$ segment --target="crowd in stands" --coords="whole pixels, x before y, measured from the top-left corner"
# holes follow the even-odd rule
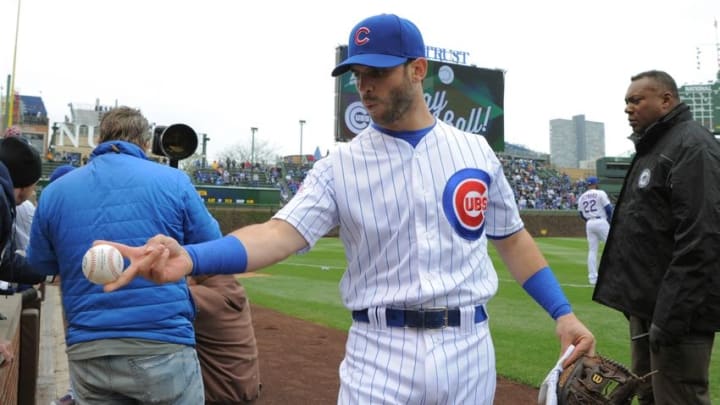
[[[308,170],[312,167],[312,163],[298,164],[291,164],[281,163],[277,165],[269,165],[262,163],[256,163],[246,162],[237,164],[233,159],[225,162],[214,161],[204,169],[199,162],[195,163],[196,167],[193,172],[193,181],[197,184],[209,184],[242,187],[272,187],[280,189],[282,198],[286,201],[297,192]]]
[[[194,182],[198,184],[208,184],[234,186],[259,187],[277,186],[280,176],[280,168],[259,163],[253,164],[249,162],[237,163],[233,160],[229,160],[226,162],[213,161],[208,167],[202,168],[198,160],[194,163],[196,167],[193,173],[194,177]]]
[[[576,199],[587,189],[587,185],[583,179],[573,180],[566,174],[558,171],[545,161],[541,160],[499,155],[506,176],[514,192],[519,209],[560,210],[576,209]]]
[[[504,154],[499,155],[505,174],[514,192],[519,209],[556,210],[576,210],[576,200],[587,188],[584,179],[573,180],[569,175],[558,170],[548,163],[546,158],[536,158],[520,157]],[[286,201],[298,191],[306,175],[314,162],[295,163],[282,162],[272,165],[263,163],[239,162],[229,159],[225,161],[214,161],[203,168],[200,160],[193,162],[194,168],[192,172],[193,180],[196,184],[205,184],[247,187],[271,187],[280,189],[282,200]],[[69,163],[78,167],[81,163],[73,155],[67,154],[53,160],[56,164]]]
[[[500,154],[499,158],[502,164],[507,178],[514,192],[519,209],[558,210],[576,210],[576,198],[587,189],[584,179],[573,180],[566,174],[552,167],[546,160],[516,157]],[[237,164],[233,161],[223,162],[215,161],[206,168],[198,167],[194,172],[194,181],[199,184],[208,184],[253,187],[277,187],[281,189],[281,196],[285,202],[297,192],[312,163],[296,164],[282,162],[276,165],[257,164],[253,165],[249,162]]]

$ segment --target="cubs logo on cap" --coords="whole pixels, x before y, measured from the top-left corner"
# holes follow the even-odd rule
[[[451,176],[444,189],[442,199],[443,210],[449,222],[458,234],[465,239],[472,241],[479,239],[484,231],[485,221],[485,215],[488,205],[488,194],[491,182],[490,175],[481,169],[461,169]]]
[[[351,65],[358,64],[378,68],[387,68],[397,66],[404,63],[410,59],[425,57],[425,46],[421,33],[415,24],[408,20],[393,14],[381,14],[367,18],[356,25],[351,31],[348,42],[348,57],[332,70],[332,76],[338,76],[348,71]]]

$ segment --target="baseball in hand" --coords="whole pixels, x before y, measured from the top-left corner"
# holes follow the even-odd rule
[[[112,246],[104,244],[100,244],[92,247],[87,251],[83,257],[82,264],[82,269],[86,278],[93,283],[103,285],[114,281],[120,276],[124,269],[124,260],[119,250]]]

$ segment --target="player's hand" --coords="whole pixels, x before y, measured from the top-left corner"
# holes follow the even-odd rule
[[[110,292],[129,284],[135,277],[140,276],[157,283],[167,283],[179,281],[192,271],[192,262],[188,254],[182,246],[174,239],[164,235],[157,235],[146,242],[145,246],[133,247],[119,243],[104,241],[95,241],[94,244],[107,243],[117,248],[123,256],[130,260],[130,264],[118,279],[104,286],[104,291]]]
[[[565,353],[566,349],[571,345],[575,345],[575,350],[565,360],[562,365],[564,368],[570,365],[583,355],[594,356],[596,341],[592,333],[577,318],[573,313],[570,313],[559,317],[556,321],[556,333],[560,339],[561,347],[561,353]]]
[[[0,368],[7,366],[11,362],[13,361],[14,357],[13,353],[10,349],[12,343],[2,340],[4,341],[0,341]]]

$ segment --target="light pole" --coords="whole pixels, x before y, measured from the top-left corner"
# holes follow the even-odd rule
[[[301,164],[304,163],[303,150],[303,126],[306,122],[306,121],[301,119],[300,121],[299,119],[300,129],[300,156]]]
[[[254,168],[255,162],[255,134],[258,129],[257,127],[251,127],[252,136],[251,151],[251,163]]]
[[[16,26],[15,37],[15,41],[13,55],[12,72],[11,81],[9,87],[8,93],[10,97],[7,101],[8,107],[6,111],[7,115],[7,128],[11,128],[13,124],[14,96],[15,71],[16,65],[16,60],[18,39],[20,18],[20,14],[21,0],[18,0],[17,13]]]
[[[53,122],[53,124],[51,128],[52,132],[48,141],[47,148],[48,151],[53,158],[54,161],[55,143],[57,143],[59,129],[60,129],[57,122]]]
[[[203,169],[207,167],[207,161],[206,152],[207,142],[211,140],[210,139],[205,132],[202,135],[202,160],[201,164]]]

